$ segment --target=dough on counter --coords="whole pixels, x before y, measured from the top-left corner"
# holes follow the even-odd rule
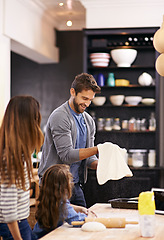
[[[106,228],[107,227],[103,224],[99,222],[86,222],[88,223],[84,223],[81,228],[83,231],[92,232],[104,231]]]

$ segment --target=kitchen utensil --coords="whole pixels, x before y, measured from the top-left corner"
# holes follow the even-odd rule
[[[124,218],[91,218],[87,217],[86,216],[85,221],[74,221],[70,223],[74,226],[78,226],[82,225],[87,222],[99,222],[103,224],[108,228],[125,228],[126,224],[138,224],[138,222],[136,221],[126,221],[126,219]]]
[[[143,98],[141,102],[146,105],[151,105],[155,103],[155,99],[153,98]]]
[[[126,96],[125,99],[126,102],[131,105],[138,105],[139,103],[140,101],[141,103],[142,97],[140,96]]]
[[[103,74],[101,73],[99,73],[96,80],[97,80],[97,84],[100,86],[104,86],[105,84],[105,78]]]
[[[108,75],[107,82],[107,86],[111,86],[114,87],[115,86],[115,82],[114,73],[109,73]]]
[[[138,209],[138,197],[135,197],[131,198],[122,198],[112,199],[107,202],[111,203],[112,208],[128,209]]]
[[[129,86],[130,81],[125,79],[116,79],[115,82],[115,86]]]
[[[137,50],[133,49],[114,49],[112,50],[111,51],[111,56],[113,60],[117,65],[119,67],[130,67],[132,63],[133,63],[136,58],[137,54]]]
[[[106,99],[106,97],[104,96],[98,96],[96,97],[92,100],[93,104],[97,106],[101,106],[105,103]]]
[[[108,53],[91,53],[90,56],[91,59],[96,58],[110,58],[110,54]]]
[[[122,105],[123,102],[125,97],[124,95],[111,95],[109,98],[110,102],[111,100],[112,105],[118,106]]]
[[[109,63],[110,55],[107,53],[91,53],[90,56],[90,60],[92,64],[92,66],[97,67],[107,67]]]
[[[138,78],[138,83],[143,86],[148,86],[152,84],[153,80],[152,76],[149,74],[145,72],[141,74]]]

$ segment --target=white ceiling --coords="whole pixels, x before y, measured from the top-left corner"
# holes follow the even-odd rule
[[[56,28],[59,30],[67,29],[68,30],[81,29],[85,27],[85,9],[81,2],[78,0],[30,0],[36,3],[40,7],[53,19],[56,24]],[[67,27],[66,24],[67,20],[71,20],[73,23],[72,27]],[[60,3],[63,2],[64,4],[63,6],[59,6],[59,2]]]
[[[45,12],[54,22],[55,27],[59,30],[80,30],[84,28],[86,28],[86,11],[89,9],[109,9],[109,13],[112,7],[115,7],[117,10],[117,7],[125,9],[127,6],[127,8],[131,7],[131,8],[135,9],[136,6],[139,6],[141,10],[147,8],[149,12],[151,7],[152,10],[153,9],[157,7],[158,5],[162,10],[164,5],[164,0],[31,0],[41,7]],[[67,27],[66,24],[67,20],[72,20],[73,24],[72,27]],[[63,2],[64,4],[61,8],[59,5],[60,2]],[[146,11],[145,14],[147,14]]]

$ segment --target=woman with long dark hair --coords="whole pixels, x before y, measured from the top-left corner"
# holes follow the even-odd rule
[[[42,146],[44,137],[40,127],[41,119],[39,102],[31,96],[16,96],[9,101],[0,129],[0,234],[5,240],[10,239],[17,239],[30,240],[32,235],[32,231],[27,221],[29,214],[30,191],[29,191],[32,174],[32,166],[31,155],[36,148],[36,152],[38,152]]]

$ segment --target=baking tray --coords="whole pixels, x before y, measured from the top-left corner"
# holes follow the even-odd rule
[[[138,209],[138,197],[134,198],[120,198],[108,200],[109,203],[111,203],[111,206],[114,208],[129,209]]]

